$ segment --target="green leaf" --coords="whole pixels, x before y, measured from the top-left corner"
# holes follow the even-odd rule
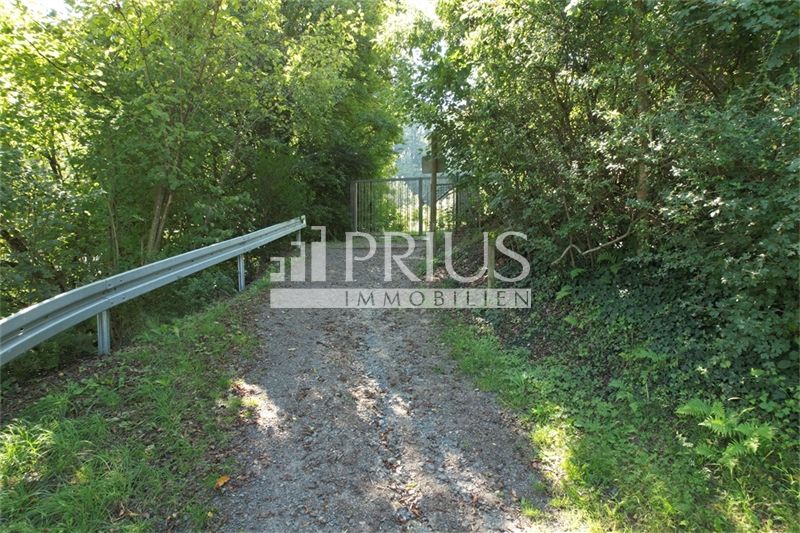
[[[575,268],[571,270],[570,271],[570,277],[574,279],[587,270],[583,268]]]
[[[571,286],[568,285],[564,285],[556,294],[556,299],[557,301],[562,299],[571,294],[573,290]]]

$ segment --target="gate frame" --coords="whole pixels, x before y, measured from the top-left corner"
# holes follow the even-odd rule
[[[425,204],[422,193],[424,180],[431,180],[431,176],[417,176],[415,177],[396,177],[381,179],[366,179],[354,180],[350,182],[350,195],[351,223],[353,231],[362,231],[358,228],[359,214],[359,186],[366,184],[386,184],[394,182],[417,182],[418,197],[417,208],[417,235],[422,235],[426,232],[423,223],[423,210]],[[443,199],[449,194],[454,194],[454,225],[458,225],[459,199],[459,189],[453,181],[446,176],[440,176],[437,182],[437,188],[441,185],[447,184],[448,188],[441,196],[436,197],[436,203]]]

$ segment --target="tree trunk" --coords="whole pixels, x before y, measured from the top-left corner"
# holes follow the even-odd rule
[[[650,110],[650,106],[648,90],[649,80],[645,71],[645,64],[647,53],[646,45],[643,45],[641,25],[646,15],[646,8],[643,0],[636,0],[634,3],[635,11],[633,15],[634,19],[631,32],[633,44],[633,53],[638,54],[635,70],[635,81],[637,100],[637,111],[639,119],[643,119]],[[644,202],[649,199],[649,169],[644,158],[648,150],[650,141],[648,132],[641,132],[640,137],[640,146],[641,152],[637,170],[637,185],[636,194],[637,200]]]
[[[53,174],[55,178],[59,181],[63,181],[63,174],[60,163],[57,158],[55,150],[51,148],[47,148],[44,152],[45,157],[47,160]]]
[[[109,212],[109,232],[112,272],[114,273],[118,272],[120,255],[119,240],[117,226],[116,207],[113,201],[109,199],[107,204]]]
[[[145,259],[150,259],[160,248],[166,220],[173,193],[169,190],[167,186],[162,184],[157,186],[154,196],[154,203],[153,214],[148,235],[147,243],[145,249]]]

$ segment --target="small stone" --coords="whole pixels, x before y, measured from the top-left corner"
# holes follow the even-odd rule
[[[406,507],[402,507],[396,511],[394,516],[396,521],[401,524],[404,524],[413,519],[414,517],[413,513],[408,509]]]

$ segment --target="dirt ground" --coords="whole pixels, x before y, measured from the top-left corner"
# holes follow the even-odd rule
[[[549,531],[566,529],[557,518],[535,525],[520,514],[520,498],[546,511],[547,497],[534,489],[538,480],[527,436],[491,395],[477,390],[470,379],[460,374],[438,336],[436,310],[398,309],[271,309],[266,295],[257,325],[262,345],[255,365],[249,364],[241,386],[256,412],[254,423],[243,426],[236,442],[241,471],[233,473],[216,500],[222,531]],[[284,287],[409,287],[409,281],[383,282],[383,257],[380,251],[368,262],[356,263],[355,283],[344,284],[344,249],[329,247],[327,254],[328,282],[279,284]]]

